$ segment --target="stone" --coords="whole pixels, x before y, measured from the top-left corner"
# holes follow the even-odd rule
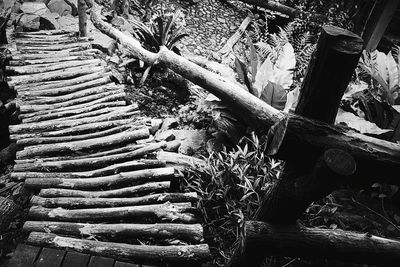
[[[56,19],[58,23],[60,28],[69,31],[77,31],[78,29],[78,18],[73,17],[69,16],[60,16],[60,17]]]
[[[32,14],[23,14],[19,20],[17,26],[21,27],[23,31],[38,31],[40,27],[40,18],[38,15]]]
[[[40,2],[25,2],[21,5],[20,9],[23,13],[28,14],[33,14],[41,16],[47,13],[49,10],[45,4]]]
[[[72,13],[72,9],[70,5],[68,4],[63,0],[50,0],[50,1],[47,6],[50,11],[56,13],[57,13],[61,16],[65,16],[73,14]]]
[[[51,13],[50,11],[45,14],[41,16],[40,17],[40,29],[43,30],[51,30],[60,29],[59,23],[58,23],[57,19],[60,17],[58,13]]]
[[[87,24],[88,32],[88,36],[92,38],[93,38],[92,45],[93,48],[96,48],[107,54],[111,56],[114,52],[115,51],[117,46],[117,42],[113,39],[97,30],[93,24],[89,19]]]
[[[72,8],[71,15],[76,16],[78,15],[78,0],[64,0],[69,6],[70,4],[71,10]]]
[[[164,151],[173,152],[177,152],[181,144],[181,141],[177,140],[173,140],[175,141],[171,141],[166,143],[166,147],[163,149]]]
[[[158,141],[171,141],[175,140],[175,134],[174,136],[173,130],[166,130],[168,131],[159,132],[158,131],[156,135],[155,136],[155,140]]]
[[[163,124],[163,120],[161,119],[152,119],[151,122],[150,132],[152,135],[156,135],[154,134],[160,129],[162,124]]]
[[[177,119],[175,118],[169,117],[171,118],[165,118],[162,123],[161,128],[160,130],[163,131],[169,130],[178,127],[179,123]]]

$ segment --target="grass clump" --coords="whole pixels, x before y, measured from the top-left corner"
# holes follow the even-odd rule
[[[208,168],[204,173],[194,173],[187,178],[185,187],[191,191],[196,191],[200,196],[199,208],[203,211],[204,220],[205,238],[210,245],[214,255],[216,265],[223,266],[231,255],[233,247],[238,244],[243,240],[243,228],[245,220],[255,219],[258,209],[261,205],[263,195],[267,189],[278,176],[282,168],[282,163],[266,156],[264,153],[266,146],[265,137],[260,138],[252,132],[249,137],[245,137],[240,140],[237,146],[229,151],[225,148],[220,152],[213,153],[207,158]]]

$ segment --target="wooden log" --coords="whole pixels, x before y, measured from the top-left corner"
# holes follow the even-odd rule
[[[140,157],[158,150],[165,147],[166,143],[164,142],[154,144],[150,144],[146,147],[129,152],[114,155],[98,157],[81,159],[73,160],[53,161],[47,162],[39,162],[24,164],[18,164],[14,166],[14,171],[20,172],[25,171],[40,171],[44,170],[49,171],[57,170],[58,171],[62,171],[74,169],[75,170],[80,169],[91,168],[89,169],[101,168],[111,164],[120,163],[124,162]]]
[[[79,51],[63,51],[47,54],[37,54],[39,53],[31,54],[26,53],[22,54],[13,54],[12,56],[12,60],[34,60],[41,59],[58,57],[75,56],[86,56],[95,55],[100,53],[100,51],[96,49],[87,49],[89,50]]]
[[[30,105],[41,105],[56,104],[61,102],[65,102],[84,97],[91,95],[103,93],[112,90],[110,89],[115,89],[124,88],[113,83],[111,82],[109,83],[98,86],[92,87],[86,89],[82,89],[76,92],[74,92],[59,96],[43,97],[34,97],[37,99],[30,100],[26,100],[23,96],[24,102],[29,102]],[[109,79],[109,77],[105,77],[105,79],[103,78],[104,80]]]
[[[57,40],[50,40],[30,39],[16,39],[16,42],[17,46],[22,45],[32,45],[32,46],[36,45],[40,46],[41,45],[47,45],[52,44],[50,45],[59,44],[66,44],[83,42],[87,42],[92,40],[91,38],[85,37],[81,37],[77,38],[73,38]]]
[[[99,122],[118,119],[126,118],[134,114],[136,110],[137,106],[135,105],[119,108],[117,111],[102,115],[90,118],[84,118],[70,121],[66,119],[65,121],[54,124],[51,122],[43,121],[41,122],[27,123],[19,125],[11,125],[9,128],[10,134],[22,133],[36,131],[47,131],[61,129],[65,129],[65,128],[77,126],[88,123]],[[119,92],[118,96],[122,96],[124,94]]]
[[[343,150],[329,149],[322,155],[316,164],[312,173],[307,173],[299,174],[297,168],[293,169],[287,169],[296,172],[294,173],[288,172],[283,174],[282,177],[267,190],[263,204],[260,208],[257,219],[261,221],[265,221],[278,224],[289,224],[295,222],[312,202],[318,200],[330,193],[346,180],[346,178],[352,175],[356,170],[356,164],[352,156]]]
[[[26,44],[20,48],[20,52],[21,50],[22,52],[27,50],[32,51],[40,51],[40,53],[42,53],[48,51],[50,52],[55,51],[64,51],[72,48],[77,49],[84,50],[92,47],[90,42],[77,42],[79,43],[61,44],[54,44],[40,45],[30,46]]]
[[[51,109],[72,108],[72,109],[79,105],[92,102],[106,97],[118,95],[125,97],[124,89],[120,86],[113,85],[115,86],[106,86],[110,89],[108,91],[104,91],[100,93],[93,95],[89,95],[84,97],[72,99],[68,101],[58,103],[50,104],[32,104],[25,102],[18,102],[20,107],[20,112],[25,113],[41,111]]]
[[[37,49],[39,48],[35,46],[31,47],[26,47],[24,46],[19,48],[19,52],[25,54],[44,54],[51,55],[55,53],[57,54],[55,55],[61,54],[59,53],[63,54],[71,52],[77,52],[89,50],[92,49],[88,46],[74,47],[62,49],[63,50],[55,50]]]
[[[138,196],[152,193],[156,193],[169,191],[171,182],[167,181],[165,182],[154,182],[138,185],[104,191],[87,191],[71,189],[49,188],[41,189],[39,196],[44,197],[65,197],[92,198],[110,198],[127,197]]]
[[[30,65],[43,64],[56,63],[72,61],[79,60],[84,60],[91,59],[95,58],[91,55],[87,56],[68,56],[53,58],[48,58],[32,60],[24,59],[26,60],[10,60],[9,62],[9,66],[23,66]]]
[[[126,101],[115,101],[109,102],[101,103],[82,108],[72,109],[64,111],[52,112],[53,111],[38,112],[33,116],[20,116],[24,123],[38,122],[63,118],[73,117],[78,115],[87,113],[103,109],[110,109],[112,108],[126,106]]]
[[[59,37],[64,36],[71,37],[76,36],[76,32],[73,32],[61,29],[57,29],[59,30],[43,30],[31,32],[21,32],[19,31],[15,32],[16,36],[19,37],[24,37],[39,36],[43,36],[48,37],[46,36],[58,35],[53,37]]]
[[[43,156],[55,154],[60,153],[76,153],[80,151],[98,148],[106,148],[106,147],[123,145],[136,140],[148,138],[150,134],[148,128],[143,128],[145,129],[122,131],[124,132],[116,133],[111,135],[94,138],[91,139],[66,142],[51,144],[47,144],[31,146],[26,147],[24,150],[17,152],[17,159],[26,158],[37,156]]]
[[[247,16],[243,21],[237,30],[228,40],[225,44],[218,52],[218,53],[223,55],[226,56],[233,51],[234,50],[232,50],[234,46],[240,39],[243,34],[250,23],[252,19],[251,16]]]
[[[38,206],[34,206],[30,208],[28,216],[30,219],[37,220],[68,221],[79,221],[83,220],[90,221],[119,220],[124,219],[137,221],[151,219],[154,221],[190,223],[197,223],[198,221],[196,217],[191,213],[194,209],[190,203],[164,203],[162,204],[136,206],[118,207],[108,208],[86,209],[67,210],[62,208],[50,209]]]
[[[400,242],[397,240],[383,238],[363,233],[357,233],[348,231],[312,228],[308,228],[297,225],[295,226],[281,226],[255,221],[247,221],[245,224],[245,245],[248,251],[252,251],[256,254],[266,255],[280,255],[284,256],[317,259],[323,259],[325,258],[351,262],[385,265],[386,264],[390,265],[400,259]],[[243,258],[242,265],[235,266],[250,266],[251,258]]]
[[[82,37],[87,36],[87,21],[86,8],[87,10],[86,4],[84,0],[78,0],[77,8],[78,10],[79,28],[79,36]]]
[[[170,163],[178,165],[181,165],[199,171],[204,172],[208,169],[208,165],[207,164],[204,160],[197,158],[177,153],[173,152],[158,151],[156,156],[158,160],[165,161],[166,163]]]
[[[10,135],[10,140],[18,140],[23,138],[46,137],[64,136],[80,134],[87,133],[91,131],[97,131],[128,124],[135,126],[137,124],[135,119],[120,119],[118,120],[112,120],[100,122],[82,124],[82,125],[75,126],[60,130],[56,131],[40,132],[20,134],[14,134]],[[141,122],[138,123],[141,125]]]
[[[360,57],[363,49],[363,40],[358,35],[343,29],[332,26],[324,26],[318,42],[316,51],[313,55],[305,78],[302,84],[301,92],[296,110],[296,113],[308,118],[323,121],[332,124],[334,123],[341,99],[351,79]]]
[[[55,83],[54,81],[46,82],[42,82],[31,84],[33,86],[29,87],[28,85],[20,85],[15,87],[16,91],[20,92],[25,95],[29,95],[29,91],[32,91],[31,95],[35,95],[36,91],[44,91],[47,89],[53,89],[57,91],[61,88],[72,86],[77,86],[69,89],[76,89],[74,90],[68,90],[57,92],[57,94],[48,94],[48,96],[66,93],[70,93],[74,92],[79,89],[84,89],[93,86],[100,85],[106,83],[110,81],[111,72],[107,72],[111,69],[105,67],[105,69],[95,73],[85,75],[75,78],[67,80],[58,81]],[[39,96],[40,95],[47,95],[43,92],[40,92]],[[101,81],[101,83],[98,82]]]
[[[187,263],[192,262],[205,262],[211,259],[211,255],[207,244],[194,245],[174,246],[135,245],[116,243],[95,241],[57,236],[52,234],[33,232],[29,235],[27,242],[30,244],[38,246],[45,246],[60,249],[71,249],[76,251],[93,255],[98,255],[107,257],[133,261],[137,263],[163,264],[166,262],[183,262]]]
[[[321,22],[326,21],[327,18],[324,16],[319,14],[307,12],[284,5],[276,1],[270,0],[265,1],[263,0],[239,0],[244,3],[261,7],[274,11],[276,11],[289,16],[289,17],[294,18],[311,19],[309,20]]]
[[[116,100],[122,100],[126,98],[126,94],[122,88],[114,91],[105,93],[101,93],[102,96],[97,95],[95,96],[89,96],[85,98],[77,100],[72,100],[66,104],[65,103],[55,104],[59,107],[54,107],[54,105],[27,105],[22,109],[25,111],[32,110],[30,111],[39,112],[46,111],[46,109],[53,109],[54,112],[60,112],[69,110],[74,109],[79,109],[93,105],[101,103],[108,102]]]
[[[58,70],[49,72],[45,75],[41,74],[21,75],[20,76],[8,77],[8,83],[13,86],[20,84],[34,82],[58,80],[73,78],[87,74],[95,73],[104,70],[104,66],[101,66],[101,63],[97,63],[93,64],[66,69],[68,70]]]
[[[63,179],[72,178],[90,178],[98,176],[117,174],[123,172],[145,169],[164,167],[166,166],[165,162],[156,160],[140,159],[142,160],[137,160],[120,163],[107,166],[103,168],[88,171],[76,172],[16,172],[12,172],[10,176],[12,180],[18,181],[23,180],[27,178],[65,178]]]
[[[79,135],[72,136],[50,137],[41,137],[29,138],[17,140],[17,143],[20,147],[27,146],[46,144],[69,142],[74,141],[90,139],[94,138],[107,136],[124,131],[130,128],[132,126],[128,125],[124,125],[120,126],[109,129],[102,131],[91,133]]]
[[[105,176],[86,178],[87,179],[77,178],[25,178],[25,186],[32,188],[59,188],[83,190],[98,190],[101,188],[109,188],[117,186],[141,184],[141,183],[152,182],[168,181],[174,178],[174,168],[168,167],[163,168],[159,168],[139,170],[128,172],[121,172],[117,174]]]
[[[118,198],[87,198],[67,197],[45,198],[37,196],[33,196],[30,202],[33,205],[42,206],[48,208],[55,208],[60,207],[69,209],[80,208],[97,208],[110,207],[133,206],[142,205],[157,204],[169,202],[172,203],[189,202],[193,203],[199,201],[198,197],[196,193],[160,193],[158,194],[145,195],[140,197]]]
[[[199,224],[176,224],[172,223],[140,224],[128,224],[124,223],[116,224],[95,224],[45,221],[46,222],[28,221],[23,225],[23,231],[27,233],[34,232],[55,233],[53,234],[65,235],[83,238],[94,237],[97,239],[102,238],[107,238],[107,241],[116,241],[125,240],[129,238],[137,238],[141,239],[146,238],[169,239],[177,239],[196,244],[203,242],[203,227]]]
[[[107,107],[107,108],[95,110],[93,111],[81,114],[73,115],[66,117],[62,118],[58,118],[46,120],[46,122],[50,122],[50,121],[55,123],[62,122],[66,120],[72,120],[90,117],[102,115],[120,110],[120,107]],[[23,123],[35,122],[37,118],[38,117],[32,117],[34,118],[23,119],[22,120]],[[41,116],[38,122],[43,121],[43,119]]]
[[[53,71],[67,68],[71,67],[75,67],[84,65],[93,64],[100,64],[102,60],[98,59],[87,59],[89,60],[85,60],[73,61],[63,62],[59,64],[53,64],[45,66],[35,66],[34,68],[31,66],[16,67],[12,67],[6,66],[6,71],[13,75],[23,75],[27,74],[44,73],[51,71]]]

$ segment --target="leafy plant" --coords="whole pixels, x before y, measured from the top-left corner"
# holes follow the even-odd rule
[[[229,250],[232,244],[242,237],[244,221],[254,219],[257,211],[260,206],[262,201],[262,197],[270,184],[274,181],[281,171],[282,164],[280,162],[267,157],[264,153],[266,146],[266,141],[264,137],[259,138],[253,133],[248,137],[242,138],[238,145],[232,151],[227,151],[226,148],[221,152],[211,154],[207,160],[209,168],[207,173],[200,176],[198,173],[194,174],[186,180],[188,188],[197,192],[201,197],[200,205],[204,215],[204,220],[208,235],[207,237],[214,246],[217,246],[220,252]]]
[[[148,27],[145,23],[135,20],[129,20],[135,31],[134,36],[140,40],[142,44],[146,49],[156,53],[159,52],[160,48],[164,46],[173,51],[179,54],[179,50],[176,46],[180,40],[189,35],[184,32],[184,24],[179,21],[183,19],[183,13],[179,8],[173,13],[167,12],[163,6],[159,12],[152,17]],[[143,84],[147,77],[153,65],[149,65],[145,70],[140,83]]]
[[[377,89],[372,92],[378,99],[385,101],[392,105],[398,102],[399,97],[400,85],[400,56],[399,51],[400,47],[397,47],[395,57],[391,51],[387,55],[377,50],[370,52],[364,51],[359,66],[367,73],[380,85],[372,88]]]

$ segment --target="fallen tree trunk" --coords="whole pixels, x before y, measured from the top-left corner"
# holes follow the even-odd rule
[[[226,56],[231,52],[233,51],[233,48],[235,44],[239,41],[241,37],[244,33],[246,29],[250,23],[252,18],[250,17],[252,16],[247,16],[243,22],[241,24],[235,33],[230,37],[226,43],[218,52],[220,54]]]
[[[162,161],[157,160],[153,160],[141,159],[143,160],[130,161],[122,163],[107,166],[103,168],[99,169],[92,170],[84,172],[59,172],[61,173],[53,172],[12,172],[10,178],[17,181],[24,180],[27,178],[80,178],[90,178],[98,176],[117,174],[124,171],[131,171],[143,169],[148,169],[152,168],[165,167],[166,163]]]
[[[312,228],[306,228],[298,225],[292,226],[278,226],[262,222],[250,221],[245,222],[245,245],[248,251],[254,251],[253,255],[257,254],[266,256],[271,255],[281,255],[285,256],[318,259],[328,258],[342,261],[383,265],[387,264],[389,265],[400,260],[400,242],[396,240],[383,238],[363,233],[357,233],[348,231]],[[242,264],[236,266],[250,266],[251,258],[242,258]]]
[[[174,168],[169,167],[159,168],[139,170],[128,172],[123,172],[113,175],[96,177],[92,177],[84,179],[80,178],[25,178],[25,186],[32,188],[59,188],[83,190],[94,190],[102,188],[111,188],[117,186],[128,185],[135,185],[143,183],[151,182],[168,181],[174,178]]]
[[[104,191],[87,191],[71,189],[67,189],[51,188],[41,189],[39,196],[44,197],[68,197],[91,198],[108,198],[125,197],[136,196],[153,193],[165,192],[169,190],[171,182],[155,182],[151,183],[148,183],[116,189]],[[31,179],[36,179],[35,177]]]
[[[160,204],[138,206],[118,207],[109,208],[87,209],[66,210],[61,208],[53,209],[44,208],[39,206],[34,206],[29,209],[29,219],[40,220],[71,221],[79,221],[83,220],[90,221],[119,220],[124,219],[137,221],[151,219],[154,221],[176,222],[189,223],[197,223],[198,221],[192,213],[194,209],[190,203],[166,203]]]
[[[366,136],[344,128],[290,114],[285,137],[280,150],[282,158],[286,160],[303,158],[304,151],[308,151],[310,155],[320,155],[328,148],[335,148],[347,151],[355,158],[359,168],[356,175],[371,179],[394,184],[399,184],[398,176],[393,174],[400,172],[400,145]],[[144,49],[136,39],[125,35],[100,19],[100,7],[95,3],[92,8],[91,18],[95,26],[103,32],[117,40],[129,50],[132,55],[151,65],[157,60],[160,63],[205,89],[214,94],[234,109],[239,116],[245,116],[245,121],[258,130],[264,131],[284,117],[284,115],[266,103],[244,90],[239,86],[224,79],[220,76],[202,68],[163,47],[158,54],[152,53]],[[88,0],[87,4],[92,6],[93,2]]]
[[[32,232],[28,238],[27,243],[38,246],[44,246],[59,249],[71,249],[83,253],[133,261],[137,263],[164,264],[167,262],[186,262],[184,263],[194,262],[194,263],[207,261],[211,259],[211,255],[207,244],[194,245],[172,246],[137,245],[134,245],[86,240],[58,236],[54,234]]]
[[[174,224],[170,223],[142,224],[95,224],[45,221],[40,222],[34,221],[27,221],[23,226],[23,231],[28,233],[31,232],[39,232],[73,236],[81,238],[94,237],[97,239],[102,238],[107,238],[107,241],[118,241],[133,238],[143,239],[144,238],[171,239],[178,239],[196,244],[203,241],[203,230],[201,224]]]
[[[189,202],[193,203],[199,200],[196,193],[160,193],[156,194],[146,195],[140,197],[118,198],[88,198],[66,197],[46,198],[35,196],[33,196],[30,203],[34,205],[42,206],[48,208],[55,208],[60,207],[70,209],[95,208],[114,207],[147,205],[164,203],[168,202],[172,203]]]

